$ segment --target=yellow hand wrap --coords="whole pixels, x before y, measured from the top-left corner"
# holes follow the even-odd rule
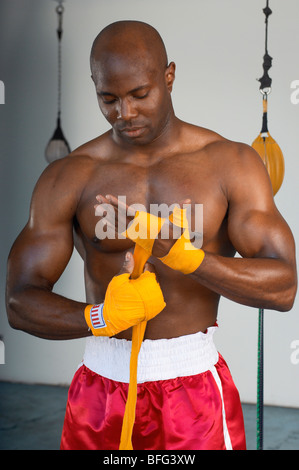
[[[129,327],[128,322],[134,322],[132,329],[132,343],[130,363],[130,382],[124,415],[119,450],[133,450],[131,437],[135,419],[135,412],[137,396],[137,373],[138,357],[148,320],[158,314],[165,306],[163,295],[157,282],[154,273],[143,272],[145,263],[151,255],[152,247],[155,239],[166,219],[161,219],[142,211],[136,213],[135,218],[123,234],[135,242],[134,257],[134,269],[130,280],[128,275],[118,292],[114,288],[117,283],[118,287],[125,275],[115,276],[109,285],[105,297],[103,309],[104,318],[109,319],[110,324],[102,329],[103,333],[109,336],[115,334],[116,328],[125,326],[125,330]],[[86,320],[91,329],[91,310],[93,306],[87,306],[85,310]],[[111,323],[110,307],[120,309],[113,316],[113,327]],[[142,304],[136,292],[140,295],[143,300]],[[135,292],[132,298],[132,288]],[[134,296],[136,303],[132,302]],[[122,315],[118,316],[121,309]],[[127,303],[129,294],[131,297]]]
[[[143,211],[137,211],[133,220],[123,235],[135,242],[134,257],[134,269],[131,278],[137,279],[142,275],[145,263],[151,255],[153,244],[156,237],[160,231],[165,219],[157,217]],[[141,345],[144,337],[147,321],[145,320],[132,327],[132,345],[130,363],[130,380],[123,422],[119,450],[133,450],[131,438],[135,419],[135,412],[137,396],[137,373],[138,357]]]
[[[192,245],[190,241],[190,235],[187,216],[186,215],[186,209],[180,209],[179,207],[175,207],[173,212],[170,216],[169,219],[173,224],[184,229],[184,231],[180,237],[170,249],[166,256],[159,258],[162,262],[171,268],[180,271],[184,274],[189,274],[194,272],[199,267],[203,260],[205,255],[204,251]]]
[[[182,234],[172,247],[166,256],[159,258],[164,264],[175,270],[177,270],[185,274],[189,274],[195,271],[200,265],[204,258],[204,251],[195,247],[190,240],[190,236],[188,220],[186,214],[186,210],[175,206],[173,212],[169,218],[172,224],[184,229]],[[155,239],[159,233],[166,219],[157,217],[151,214],[141,211],[137,211],[134,220],[123,234],[145,250],[150,256]]]
[[[85,309],[85,319],[94,336],[113,336],[143,321],[148,321],[157,315],[165,306],[163,295],[154,273],[145,270],[137,279],[129,279],[130,274],[126,273],[113,277],[108,286],[105,296],[104,304],[98,305],[88,305]]]
[[[126,231],[121,234],[125,236],[133,241],[140,246],[151,255],[153,245],[155,240],[161,229],[166,220],[165,218],[161,218],[146,212],[142,211],[137,211],[133,220],[129,225]]]

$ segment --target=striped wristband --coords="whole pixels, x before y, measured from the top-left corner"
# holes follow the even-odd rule
[[[88,324],[89,328],[94,330],[104,328],[107,326],[104,319],[103,312],[104,303],[100,303],[102,304],[89,305],[86,307],[85,312],[85,317]]]

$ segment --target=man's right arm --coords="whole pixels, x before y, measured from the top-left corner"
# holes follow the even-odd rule
[[[72,339],[90,335],[84,317],[84,309],[87,304],[66,298],[53,292],[53,287],[60,277],[67,265],[71,257],[73,249],[73,220],[80,194],[79,189],[75,184],[76,179],[70,169],[72,165],[66,160],[61,160],[49,166],[39,180],[34,191],[31,203],[29,220],[25,227],[16,240],[9,255],[7,273],[6,300],[8,319],[11,326],[42,338],[58,340]]]

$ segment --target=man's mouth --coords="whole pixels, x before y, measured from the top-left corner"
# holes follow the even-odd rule
[[[145,128],[143,127],[128,127],[120,130],[121,133],[129,137],[138,137],[144,132]]]

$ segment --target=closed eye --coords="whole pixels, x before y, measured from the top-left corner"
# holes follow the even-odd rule
[[[139,100],[147,98],[149,94],[150,90],[148,89],[149,87],[148,85],[144,85],[135,89],[128,93],[135,99],[139,99]],[[117,101],[117,97],[114,95],[107,92],[98,92],[98,97],[100,97],[104,104],[108,104],[107,105],[115,103]]]
[[[116,97],[107,93],[97,93],[98,97],[102,100],[104,104],[111,104],[115,102],[116,101]]]
[[[115,100],[117,99],[107,100],[106,100],[102,98],[102,100],[104,104],[109,104],[107,105],[112,104],[117,101]]]
[[[145,93],[144,95],[140,96],[134,96],[134,98],[141,99],[142,99],[146,98],[149,94],[149,92]]]

